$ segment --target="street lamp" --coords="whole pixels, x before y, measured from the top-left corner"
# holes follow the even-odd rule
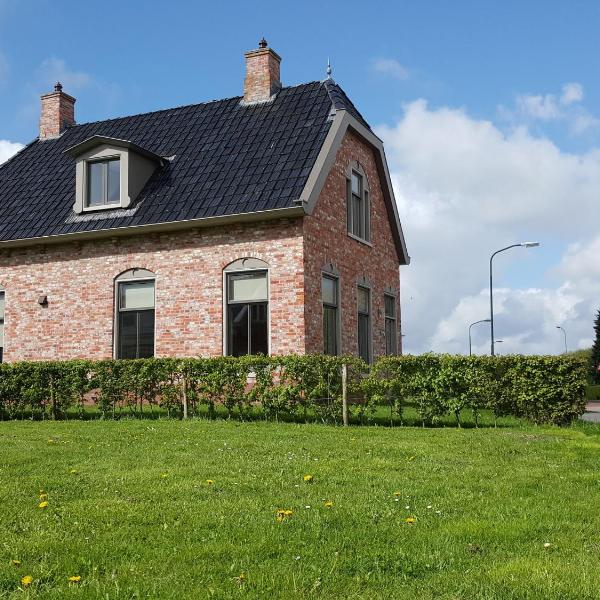
[[[567,336],[566,331],[562,326],[558,326],[557,324],[556,328],[561,330],[562,331],[564,336],[564,340],[565,354],[569,353],[568,352],[567,345]]]
[[[495,356],[494,337],[494,324],[493,301],[493,258],[498,254],[512,248],[518,247],[531,248],[540,246],[540,242],[522,242],[507,246],[496,251],[490,256],[489,267],[489,277],[490,299],[490,332],[491,356]]]
[[[482,319],[470,324],[469,329],[469,356],[473,355],[472,354],[472,347],[471,330],[472,326],[477,324],[486,322],[490,322],[490,319]]]

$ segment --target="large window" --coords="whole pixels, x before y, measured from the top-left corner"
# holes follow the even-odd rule
[[[397,354],[397,337],[396,314],[396,298],[390,294],[384,294],[385,328],[386,355],[393,355]]]
[[[358,327],[358,352],[360,357],[366,362],[370,362],[371,358],[371,354],[370,350],[371,346],[371,306],[370,289],[360,286],[357,289]]]
[[[92,207],[100,207],[105,205],[120,204],[120,158],[114,158],[106,160],[91,161],[87,163],[87,206]]]
[[[268,286],[266,269],[247,272],[234,272],[226,274],[227,306],[227,354],[233,356],[239,356],[251,354],[262,354],[267,355],[269,351],[268,336]]]
[[[153,279],[145,280],[117,280],[117,358],[125,359],[146,358],[154,356],[155,318],[155,283]],[[125,279],[126,275],[120,277]]]
[[[348,232],[352,235],[362,240],[370,241],[370,212],[368,192],[365,185],[365,179],[363,175],[352,169],[348,183]]]
[[[0,364],[3,360],[4,338],[4,324],[5,302],[5,292],[0,289]]]
[[[339,354],[339,304],[338,279],[332,276],[326,275],[322,275],[323,325],[324,354],[333,355]]]

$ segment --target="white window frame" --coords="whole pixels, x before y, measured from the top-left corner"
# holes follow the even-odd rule
[[[113,358],[121,360],[118,356],[119,330],[118,326],[119,316],[119,305],[120,301],[119,292],[119,284],[126,283],[152,281],[154,282],[154,309],[155,313],[154,336],[154,350],[153,357],[156,357],[157,341],[157,288],[158,278],[153,272],[143,268],[133,268],[123,272],[114,278],[113,297]],[[140,276],[135,275],[136,272],[140,272]]]
[[[267,343],[268,355],[272,354],[271,325],[271,269],[268,263],[263,260],[256,257],[244,257],[231,262],[223,268],[222,283],[222,313],[223,317],[222,340],[222,352],[223,356],[229,356],[228,341],[228,275],[235,274],[258,272],[266,272],[267,296]]]

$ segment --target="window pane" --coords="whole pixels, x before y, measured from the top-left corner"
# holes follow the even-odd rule
[[[326,306],[325,305],[323,315],[323,327],[324,349],[324,353],[330,355],[338,355],[337,343],[338,335],[337,329],[338,327],[337,308]]]
[[[232,356],[242,356],[248,354],[248,319],[249,305],[245,304],[234,304],[228,306],[228,317],[227,321],[228,331],[228,354]]]
[[[154,281],[146,281],[142,282],[120,283],[120,309],[127,309],[154,308]]]
[[[362,203],[359,197],[352,195],[352,224],[351,233],[359,237],[363,238],[363,228],[362,224],[363,218]]]
[[[4,320],[5,302],[5,294],[4,292],[0,292],[0,320]]]
[[[125,359],[129,359],[136,358],[137,352],[137,314],[134,310],[130,312],[119,312],[118,335],[119,335],[118,346],[118,358]]]
[[[3,348],[4,344],[4,323],[2,322],[0,322],[0,348]]]
[[[384,298],[385,308],[385,316],[393,318],[395,317],[395,299],[393,296],[385,294]]]
[[[248,301],[267,300],[267,272],[252,273],[229,274],[229,286],[228,299],[235,302]]]
[[[369,347],[369,316],[367,315],[359,314],[358,319],[358,346],[359,356],[367,362],[370,362]]]
[[[155,314],[154,310],[138,311],[138,349],[137,358],[148,358],[154,356],[154,340]]]
[[[337,279],[323,275],[322,280],[322,299],[323,303],[331,305],[337,305],[337,299],[338,295],[337,290]]]
[[[101,162],[93,162],[88,164],[88,205],[93,206],[104,205],[103,192],[103,176],[104,164]]]
[[[358,300],[358,309],[359,313],[369,314],[370,311],[369,302],[370,291],[367,288],[359,287],[357,288]]]
[[[386,350],[386,355],[395,355],[397,352],[397,344],[396,323],[395,319],[385,318],[385,328]]]
[[[352,189],[352,193],[357,195],[360,196],[362,191],[362,176],[354,172],[352,172],[351,181]]]
[[[261,354],[268,355],[268,336],[267,303],[262,303],[260,304],[254,304],[250,305],[251,317],[251,322],[250,327],[251,335],[250,354]]]
[[[120,203],[120,160],[113,160],[107,162],[107,179],[107,203]]]

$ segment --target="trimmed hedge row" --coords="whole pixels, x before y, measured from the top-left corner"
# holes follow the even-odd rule
[[[82,417],[87,403],[94,403],[104,417],[114,417],[122,410],[137,414],[159,407],[171,416],[205,413],[214,416],[217,406],[224,406],[229,416],[236,414],[243,418],[259,405],[266,419],[311,417],[337,423],[342,417],[342,365],[347,364],[349,414],[364,421],[382,404],[389,405],[401,418],[406,405],[414,406],[425,425],[449,414],[454,414],[459,425],[461,410],[470,409],[476,418],[482,409],[489,409],[497,416],[512,415],[529,419],[537,423],[567,423],[584,412],[586,362],[571,356],[530,356],[472,357],[427,354],[421,356],[382,357],[371,367],[354,357],[307,356],[120,360],[97,361],[27,362],[0,365],[0,416],[10,418],[31,414],[32,418],[63,418],[68,410],[77,409]]]

